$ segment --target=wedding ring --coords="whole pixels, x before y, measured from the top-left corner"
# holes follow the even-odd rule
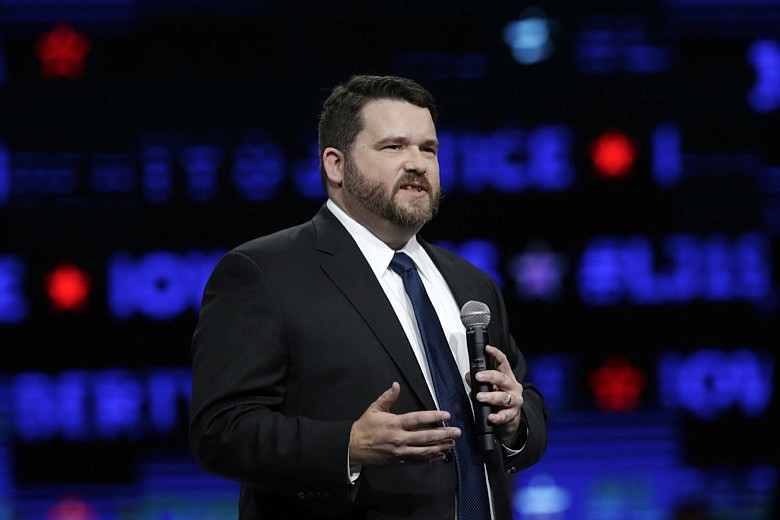
[[[512,396],[509,392],[505,392],[505,393],[507,397],[504,404],[505,406],[509,406],[512,402]]]

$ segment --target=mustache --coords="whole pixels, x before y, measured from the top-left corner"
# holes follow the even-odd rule
[[[431,193],[432,191],[432,187],[430,183],[426,177],[412,174],[410,175],[406,175],[397,182],[395,186],[396,191],[405,184],[417,184],[421,186],[426,192]]]

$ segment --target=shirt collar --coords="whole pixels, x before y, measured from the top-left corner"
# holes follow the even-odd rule
[[[381,277],[388,268],[393,256],[396,252],[375,235],[367,228],[348,215],[329,198],[326,204],[328,208],[347,230],[357,244],[377,278]],[[424,276],[427,270],[433,266],[427,254],[418,241],[416,235],[408,241],[400,251],[405,253],[413,259],[420,273]]]

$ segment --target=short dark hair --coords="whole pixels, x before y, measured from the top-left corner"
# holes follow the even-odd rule
[[[347,154],[357,135],[363,128],[361,109],[370,101],[381,99],[401,100],[429,110],[434,121],[438,118],[434,98],[426,89],[413,80],[394,76],[358,75],[352,77],[344,83],[336,86],[324,103],[320,114],[318,127],[320,170],[322,182],[327,191],[327,179],[322,161],[322,154],[326,148],[333,147]]]

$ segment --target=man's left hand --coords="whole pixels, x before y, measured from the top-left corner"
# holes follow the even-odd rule
[[[476,398],[479,402],[491,405],[496,412],[488,415],[488,422],[495,425],[497,435],[503,444],[511,448],[522,422],[521,408],[523,404],[523,387],[516,379],[505,354],[499,348],[489,345],[485,347],[485,352],[495,360],[496,366],[494,370],[483,370],[477,374],[478,382],[492,384],[494,391],[477,393]],[[470,372],[465,375],[467,383],[471,385]]]

